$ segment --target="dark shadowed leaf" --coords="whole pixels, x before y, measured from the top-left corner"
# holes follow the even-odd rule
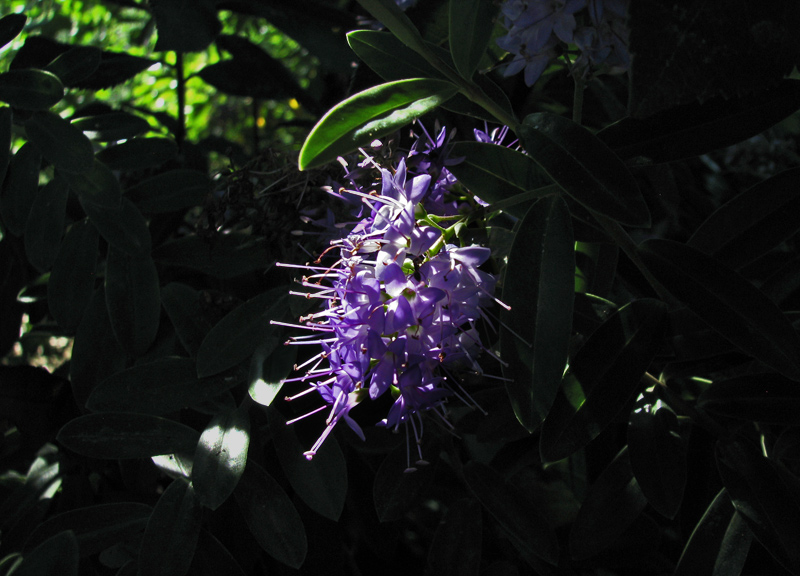
[[[559,388],[552,407],[542,425],[540,440],[540,450],[543,460],[552,462],[565,458],[584,446],[600,434],[614,419],[641,386],[640,380],[660,347],[665,328],[667,307],[658,300],[644,299],[634,301],[621,308],[596,329],[574,356]]]
[[[24,551],[28,550],[63,530],[71,530],[77,537],[81,557],[91,556],[144,530],[153,508],[145,504],[134,502],[119,502],[85,507],[60,513],[48,519],[38,526],[26,541]]]
[[[75,535],[72,531],[67,530],[53,536],[23,556],[23,563],[12,573],[18,576],[78,576],[79,555],[78,548],[78,542]]]
[[[151,238],[147,223],[142,214],[128,198],[122,197],[118,205],[114,207],[109,207],[89,202],[81,202],[86,214],[107,242],[117,250],[133,258],[144,259],[150,259]]]
[[[34,69],[18,69],[0,73],[0,100],[9,104],[13,107],[25,110],[46,110],[60,101],[64,93],[64,88],[59,78],[50,72]]]
[[[723,487],[713,500],[695,527],[682,553],[673,576],[695,576],[701,574],[708,574],[714,576],[740,576],[749,550],[753,535],[747,525],[731,503],[729,496]]]
[[[392,132],[435,108],[457,93],[457,88],[447,81],[427,78],[417,78],[383,84],[358,93],[345,100],[326,113],[311,131],[300,152],[299,165],[301,170],[320,166]]]
[[[157,415],[164,415],[216,397],[241,381],[237,374],[227,374],[201,379],[197,378],[195,361],[187,358],[169,357],[138,365],[112,375],[97,386],[93,391],[87,402],[87,409],[94,411],[125,411]]]
[[[276,410],[270,409],[268,413],[274,445],[282,468],[293,489],[313,511],[333,521],[338,521],[344,507],[348,483],[346,462],[342,451],[334,435],[327,438],[322,446],[312,459],[308,460],[304,455],[306,448],[299,441],[292,426],[286,424],[285,420]]]
[[[793,380],[800,380],[800,338],[780,309],[742,276],[714,259],[693,248],[673,241],[655,239],[639,244],[639,253],[648,269],[665,288],[682,301],[700,318],[743,351],[768,365]]]
[[[245,469],[250,438],[250,421],[247,409],[249,404],[245,402],[241,407],[220,413],[213,417],[203,432],[194,454],[192,480],[198,498],[203,505],[214,511],[224,503],[233,492]]]
[[[584,128],[568,119],[551,113],[544,112],[528,115],[517,130],[524,147],[531,156],[564,191],[588,209],[598,212],[623,224],[645,227],[649,226],[650,220],[649,210],[633,177],[623,162],[601,141]]]
[[[480,503],[473,499],[469,498],[454,502],[437,528],[428,555],[428,564],[434,575],[441,576],[475,576],[479,575],[482,545],[482,517]]]
[[[416,504],[426,488],[433,479],[436,461],[431,465],[414,462],[418,457],[415,448],[411,448],[411,461],[408,460],[409,453],[404,442],[388,454],[381,464],[376,473],[372,491],[375,508],[379,521],[388,522],[399,520]],[[422,448],[433,458],[438,457],[438,450],[434,452],[428,444]]]
[[[85,133],[91,140],[101,142],[111,142],[128,139],[146,132],[150,129],[148,122],[141,117],[123,111],[116,111],[98,115],[82,117],[73,120],[72,124]]]
[[[735,346],[716,331],[710,327],[693,312],[684,306],[670,311],[670,319],[667,338],[672,350],[679,361],[706,358],[721,354],[730,352],[735,350]]]
[[[553,529],[530,501],[505,481],[497,471],[483,464],[476,462],[469,462],[464,468],[464,478],[468,487],[489,513],[500,525],[520,552],[538,557],[550,564],[557,565],[559,556],[559,544]]]
[[[79,417],[66,424],[58,433],[57,440],[69,449],[77,453],[94,458],[115,459],[146,458],[153,456],[179,452],[194,451],[200,435],[197,431],[175,421],[151,415],[118,412],[90,414]]]
[[[27,20],[27,16],[26,15],[20,13],[8,14],[0,18],[0,48],[1,48],[10,42],[22,31]]]
[[[297,346],[282,346],[276,335],[270,340],[269,339],[260,345],[255,351],[251,360],[250,373],[248,377],[249,387],[249,394],[254,401],[265,406],[271,405],[283,386],[283,380],[291,373],[297,357]]]
[[[161,137],[134,138],[120,144],[106,147],[97,154],[97,158],[112,170],[127,171],[142,170],[157,167],[175,158],[178,153],[178,147],[174,140]]]
[[[280,286],[249,300],[232,311],[213,327],[203,341],[198,352],[197,374],[202,377],[216,374],[238,364],[247,358],[276,331],[276,327],[270,324],[270,320],[284,318],[287,310],[288,293],[285,287]],[[275,339],[273,346],[281,344]]]
[[[794,168],[783,172],[760,183],[740,194],[722,206],[700,225],[688,242],[690,246],[714,257],[725,265],[738,269],[766,253],[796,233],[800,227],[800,196],[797,192],[800,181],[800,168]]]
[[[121,191],[119,182],[110,169],[104,164],[95,159],[94,164],[91,171],[77,174],[67,172],[63,174],[68,181],[72,191],[76,193],[82,205],[92,205],[112,209],[120,207],[121,197]]]
[[[141,257],[132,257],[113,246],[109,247],[106,265],[105,292],[112,328],[118,341],[130,356],[137,357],[143,355],[154,341],[158,330],[161,308],[158,275],[154,262],[149,256]]]
[[[88,77],[98,69],[102,60],[102,51],[96,48],[89,46],[76,46],[63,53],[55,59],[46,67],[46,71],[51,72],[59,78],[64,86],[72,86],[77,82]]]
[[[155,18],[158,35],[155,50],[160,51],[191,52],[202,50],[208,46],[221,29],[221,25],[217,17],[214,0],[196,0],[190,3],[183,0],[159,0],[152,3],[153,14]]]
[[[95,275],[99,242],[98,231],[87,219],[71,224],[65,235],[52,268],[48,283],[48,306],[51,314],[62,328],[69,332],[76,330],[91,299],[94,292],[96,278]]]
[[[699,397],[697,403],[698,407],[713,413],[734,418],[766,423],[793,426],[800,426],[800,384],[781,375],[772,373],[757,373],[732,378],[715,380]]]
[[[125,193],[143,213],[166,213],[202,205],[211,190],[211,182],[206,174],[195,170],[175,169],[147,179],[126,190]]]
[[[618,539],[646,507],[647,501],[634,476],[628,456],[627,449],[623,449],[590,487],[569,535],[569,549],[571,557],[576,560],[585,560],[605,550]]]
[[[9,163],[12,157],[11,150],[11,135],[13,115],[11,107],[3,106],[0,109],[0,187],[5,178]]]
[[[501,343],[504,362],[508,363],[503,372],[511,381],[507,382],[506,388],[518,420],[530,432],[537,428],[545,417],[554,399],[566,365],[572,321],[575,256],[569,212],[563,200],[558,195],[536,201],[520,223],[509,254],[503,289],[502,299],[511,309],[502,313]]]
[[[153,252],[153,258],[160,263],[192,269],[222,279],[229,279],[249,272],[266,270],[275,262],[264,239],[246,234],[234,232],[209,239],[200,238],[197,234],[166,242],[157,247]]]
[[[213,326],[209,318],[202,313],[200,292],[184,284],[172,282],[161,288],[161,298],[162,304],[174,327],[179,339],[191,356],[195,357],[200,345],[208,332]]]
[[[580,292],[603,298],[609,297],[616,276],[619,251],[618,245],[601,242],[577,242],[576,247],[576,273],[575,286],[576,292]]]
[[[800,108],[800,81],[786,79],[776,86],[739,98],[715,98],[703,103],[695,102],[669,109],[645,119],[626,118],[600,131],[597,136],[621,158],[643,157],[657,163],[668,162],[700,155],[720,148],[738,143],[764,131]]]
[[[680,509],[687,478],[686,440],[682,436],[677,416],[672,409],[660,400],[654,391],[641,394],[628,420],[627,439],[631,468],[643,493],[652,507],[667,518],[674,518]]]
[[[69,188],[67,182],[57,175],[48,184],[37,190],[27,223],[24,235],[25,249],[29,262],[40,271],[49,270],[58,256],[62,236],[64,232],[65,212],[67,204]]]
[[[201,529],[196,552],[191,569],[190,574],[201,576],[217,576],[223,574],[227,576],[247,576],[231,552],[212,534],[206,530]]]
[[[494,25],[495,16],[498,10],[498,6],[490,0],[449,1],[449,46],[456,69],[463,78],[471,79],[488,45]]]
[[[108,51],[103,50],[100,66],[89,76],[75,82],[71,87],[90,90],[99,90],[112,87],[131,79],[139,73],[158,63],[157,61],[125,53]]]
[[[239,507],[251,532],[260,546],[275,559],[297,570],[304,561],[307,551],[307,541],[304,526],[293,504],[281,487],[264,469],[251,460],[248,460],[246,470],[234,492]]]
[[[741,515],[754,535],[778,562],[793,573],[800,573],[800,549],[796,544],[800,539],[800,526],[797,520],[800,516],[800,480],[779,463],[764,457],[754,445],[737,442],[719,442],[717,446],[716,457],[721,478],[737,512]]]
[[[427,46],[420,33],[408,16],[402,12],[395,2],[388,0],[357,0],[361,5],[402,42],[419,54],[424,55],[427,53]]]
[[[38,187],[39,170],[41,163],[41,156],[37,148],[32,143],[26,143],[14,154],[9,163],[5,179],[0,190],[0,214],[8,232],[16,236],[20,236],[24,233],[31,208],[35,198]]]
[[[39,150],[44,158],[50,162],[59,170],[66,173],[78,173],[92,170],[94,163],[94,151],[91,143],[80,130],[53,112],[39,112],[32,115],[25,123],[26,133],[29,139]]]
[[[150,517],[142,539],[138,558],[139,574],[158,576],[183,576],[187,573],[193,559],[201,527],[203,510],[191,484],[181,478],[176,478],[167,488],[160,497]]]

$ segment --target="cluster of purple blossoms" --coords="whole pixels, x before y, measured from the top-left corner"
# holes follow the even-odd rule
[[[311,386],[290,400],[315,390],[326,403],[305,416],[328,409],[325,431],[305,455],[310,460],[342,418],[364,440],[363,431],[348,413],[366,398],[374,400],[389,392],[395,400],[381,424],[396,431],[401,423],[411,428],[418,446],[422,433],[422,413],[431,412],[449,426],[444,406],[451,394],[463,398],[463,392],[452,374],[461,369],[482,372],[476,358],[484,348],[475,323],[486,316],[483,307],[492,301],[496,278],[479,268],[490,256],[490,248],[474,245],[461,247],[451,243],[452,231],[441,227],[438,223],[458,218],[458,203],[448,198],[455,179],[445,167],[447,139],[443,130],[436,139],[420,139],[408,155],[397,162],[393,170],[379,167],[370,156],[347,175],[351,178],[379,170],[380,184],[364,190],[352,179],[353,189],[339,188],[337,196],[359,199],[360,219],[351,226],[345,236],[331,241],[323,256],[335,260],[330,264],[323,264],[322,257],[311,264],[296,267],[308,270],[301,283],[311,291],[291,293],[323,300],[324,308],[301,318],[301,324],[313,334],[291,338],[288,344],[316,344],[323,350],[296,368],[304,374],[284,382],[306,382]],[[420,448],[418,464],[424,463]]]
[[[575,44],[581,53],[573,64],[572,73],[585,79],[600,71],[619,73],[626,71],[630,63],[628,48],[627,9],[629,0],[504,0],[501,9],[508,34],[497,39],[498,45],[513,56],[503,74],[510,76],[523,71],[526,84],[531,87],[538,79],[552,60],[569,49],[568,45]]]

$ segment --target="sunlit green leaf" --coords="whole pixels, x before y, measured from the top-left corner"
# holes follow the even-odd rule
[[[251,360],[250,373],[248,380],[249,384],[249,394],[254,401],[265,406],[270,406],[283,387],[283,380],[291,373],[297,357],[297,346],[283,346],[275,336],[273,339],[269,339],[256,349]]]

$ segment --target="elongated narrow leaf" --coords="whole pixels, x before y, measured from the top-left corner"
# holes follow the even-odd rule
[[[53,266],[48,283],[48,306],[51,314],[62,328],[70,332],[76,330],[95,290],[97,256],[99,241],[98,231],[87,219],[71,224],[64,238]]]
[[[312,130],[300,151],[299,164],[301,170],[323,165],[339,156],[350,152],[398,129],[437,107],[455,94],[458,89],[452,84],[443,80],[424,78],[417,78],[383,84],[358,93],[342,102],[329,111]]]
[[[102,51],[94,47],[88,46],[76,46],[63,53],[55,59],[46,67],[46,71],[50,72],[57,76],[61,81],[63,85],[68,87],[73,86],[78,82],[88,77],[98,69],[102,60]]]
[[[800,426],[800,384],[775,373],[755,373],[728,379],[721,379],[716,381],[702,393],[698,399],[698,407],[719,415],[758,422],[791,426]]]
[[[150,129],[148,122],[141,117],[123,111],[115,111],[99,115],[82,117],[73,120],[72,124],[82,131],[93,141],[106,142],[125,140],[146,132]]]
[[[419,54],[424,56],[427,52],[427,47],[419,31],[408,17],[404,14],[393,0],[359,0],[357,1],[402,42]]]
[[[158,330],[161,307],[159,292],[158,274],[154,262],[149,256],[141,257],[132,257],[111,245],[107,256],[105,286],[107,303],[113,331],[119,343],[131,356],[136,357],[143,355],[154,341]]]
[[[27,222],[36,194],[38,187],[39,172],[41,163],[41,155],[36,147],[28,141],[13,156],[9,163],[5,180],[1,183],[0,192],[0,214],[8,232],[16,236],[20,236],[24,233]]]
[[[160,263],[188,268],[222,279],[233,278],[240,275],[255,271],[263,272],[273,264],[274,260],[264,239],[241,233],[230,233],[207,240],[196,235],[191,235],[164,243],[153,251],[153,258]]]
[[[120,207],[121,193],[119,182],[110,169],[102,163],[95,159],[94,164],[91,171],[74,174],[69,172],[64,173],[72,191],[76,193],[81,203],[85,207],[89,205],[114,209]]]
[[[709,574],[713,576],[736,576],[740,575],[752,541],[753,535],[739,513],[735,509],[724,487],[713,500],[695,527],[682,553],[673,576],[694,576],[700,574]]]
[[[401,444],[386,456],[375,474],[372,493],[377,517],[382,522],[389,522],[401,519],[414,505],[418,504],[420,497],[433,479],[434,471],[432,466],[428,466],[426,462],[417,462],[418,456],[414,453],[410,462],[406,445]],[[422,448],[431,453],[431,445]],[[438,448],[434,451],[438,455]]]
[[[646,266],[663,286],[681,300],[700,318],[743,351],[768,365],[792,380],[800,380],[800,337],[778,307],[749,282],[737,273],[714,259],[693,248],[673,241],[655,239],[646,241],[639,246],[639,252]]]
[[[64,88],[59,78],[50,72],[34,69],[16,69],[0,73],[0,100],[9,104],[13,107],[25,110],[46,110],[60,101],[64,93]]]
[[[800,182],[800,168],[794,168],[767,179],[735,197],[717,210],[697,229],[687,244],[714,257],[719,261],[733,268],[740,268],[766,253],[796,233],[800,228],[800,196],[796,193]]]
[[[556,461],[565,458],[584,446],[600,434],[613,420],[640,387],[640,380],[659,348],[666,324],[666,305],[656,300],[645,299],[634,301],[618,310],[592,334],[571,360],[569,369],[564,376],[552,407],[542,426],[540,440],[540,452],[544,461]]]
[[[24,235],[25,249],[29,262],[41,272],[50,269],[58,256],[61,240],[64,233],[65,212],[67,204],[69,188],[67,182],[62,178],[56,175],[48,184],[37,190],[27,223]]]
[[[10,160],[12,156],[11,151],[11,134],[13,117],[12,108],[3,105],[0,109],[0,187],[5,179]]]
[[[297,356],[297,346],[281,346],[277,338],[273,337],[262,343],[255,351],[251,360],[250,371],[248,378],[249,386],[249,394],[254,401],[265,406],[271,405],[283,386],[283,381],[292,372]]]
[[[433,573],[439,576],[475,576],[479,575],[481,555],[482,518],[480,504],[473,499],[469,498],[455,502],[445,515],[437,529],[430,547],[428,558],[428,563]]]
[[[558,540],[552,528],[531,502],[504,481],[502,476],[492,468],[477,462],[469,462],[464,468],[464,478],[469,489],[506,532],[514,545],[520,552],[538,557],[550,564],[554,565],[558,564],[559,550]]]
[[[584,128],[566,118],[545,112],[528,115],[517,130],[524,147],[531,156],[564,191],[587,208],[627,225],[645,227],[650,225],[649,210],[639,190],[636,182],[625,165],[603,142]]]
[[[26,542],[23,551],[28,550],[64,530],[70,530],[76,535],[82,557],[90,556],[110,547],[116,543],[123,541],[138,533],[143,532],[153,508],[145,504],[134,502],[117,502],[119,503],[102,504],[75,509],[52,516],[35,528]]]
[[[635,406],[629,417],[627,436],[631,467],[642,492],[656,511],[668,518],[674,518],[680,508],[687,479],[686,440],[682,436],[676,414],[652,392],[645,392],[637,401]]]
[[[304,561],[307,551],[307,542],[305,529],[298,513],[291,501],[281,487],[266,471],[251,460],[248,460],[246,469],[234,493],[240,509],[251,532],[260,546],[275,559],[297,570]]]
[[[13,573],[19,576],[78,576],[79,557],[78,542],[73,532],[68,530],[59,533],[42,543],[23,557],[23,562]]]
[[[97,153],[97,158],[113,170],[124,171],[142,170],[160,166],[176,157],[178,153],[178,147],[174,140],[161,137],[144,137],[142,138],[134,138],[114,146],[109,146]]]
[[[461,76],[466,79],[471,79],[478,65],[486,50],[494,25],[494,21],[498,6],[490,0],[449,0],[449,46],[456,68]]]
[[[147,179],[136,185],[125,190],[125,194],[143,213],[166,213],[202,205],[211,190],[211,182],[205,173],[193,170],[175,169]]]
[[[81,203],[88,217],[108,243],[116,249],[134,258],[144,259],[149,258],[151,247],[151,238],[147,223],[142,214],[129,199],[122,197],[116,207],[110,207],[82,201]]]
[[[156,576],[182,576],[187,573],[193,559],[201,527],[203,510],[191,484],[181,478],[176,478],[167,488],[160,497],[147,524],[139,551],[138,565],[140,574],[146,574]]]
[[[112,375],[99,384],[92,392],[87,403],[88,410],[105,412],[124,411],[156,415],[164,415],[212,399],[240,382],[241,378],[235,374],[222,374],[214,377],[201,379],[197,377],[195,361],[187,358],[169,357],[138,365]]]
[[[160,0],[153,5],[152,9],[158,32],[158,38],[155,49],[159,51],[193,52],[202,50],[208,46],[221,29],[221,24],[217,16],[214,0],[198,0],[188,3],[181,0]]]
[[[69,122],[52,112],[39,112],[33,114],[25,123],[26,133],[29,139],[39,150],[45,159],[49,160],[59,171],[73,173],[87,172],[93,169],[94,163],[94,151],[91,143],[82,132]]]
[[[211,321],[201,308],[201,294],[196,290],[184,284],[173,282],[161,288],[161,298],[162,304],[174,327],[180,341],[191,357],[195,357],[198,350],[203,340],[213,325]]]
[[[0,49],[12,40],[22,31],[27,20],[27,16],[26,15],[18,13],[4,15],[0,20]]]
[[[192,477],[197,496],[202,504],[215,511],[233,492],[245,469],[250,438],[250,422],[245,403],[243,407],[221,413],[212,418],[201,436],[194,455]]]
[[[531,432],[543,421],[556,395],[566,364],[571,332],[575,259],[569,212],[561,197],[553,196],[538,201],[531,207],[519,226],[509,253],[502,298],[511,309],[502,314],[501,344],[503,360],[508,364],[503,373],[510,379],[506,386],[515,414],[520,423]]]
[[[81,416],[67,423],[59,432],[57,438],[64,446],[77,453],[94,458],[119,459],[141,458],[194,450],[200,435],[195,430],[177,422],[156,416],[130,413],[99,413]]]
[[[800,549],[796,544],[800,539],[800,526],[797,521],[800,516],[800,480],[779,463],[764,457],[756,446],[738,442],[718,443],[716,454],[720,475],[736,510],[743,518],[758,540],[780,564],[793,573],[800,573]]]
[[[613,544],[636,519],[648,503],[633,474],[627,450],[623,449],[606,468],[590,488],[570,532],[569,539],[569,549],[571,557],[576,560],[583,560],[601,552]]]

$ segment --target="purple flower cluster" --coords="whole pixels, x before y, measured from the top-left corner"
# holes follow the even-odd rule
[[[360,199],[360,218],[343,238],[331,241],[325,255],[336,260],[326,266],[319,258],[313,265],[299,266],[311,272],[301,280],[313,296],[325,302],[324,309],[301,318],[301,323],[315,334],[293,338],[289,344],[319,344],[323,350],[299,367],[305,374],[285,381],[305,381],[312,386],[303,392],[318,391],[326,404],[311,413],[329,408],[326,429],[305,456],[310,460],[342,418],[363,439],[363,431],[348,413],[366,398],[374,400],[389,392],[395,400],[381,424],[396,431],[401,423],[410,425],[418,442],[422,432],[422,412],[432,412],[446,422],[444,403],[459,387],[452,377],[453,370],[466,369],[480,373],[477,356],[484,349],[475,324],[484,314],[482,307],[492,300],[496,278],[479,268],[490,256],[490,248],[474,245],[461,247],[451,243],[453,230],[440,227],[453,212],[458,204],[448,199],[455,177],[444,167],[446,139],[442,131],[436,141],[423,140],[391,170],[373,165],[380,171],[380,189],[341,189],[338,194]]]
[[[508,34],[497,39],[498,45],[513,56],[504,73],[507,77],[523,71],[526,84],[531,87],[542,74],[549,63],[573,43],[581,51],[573,66],[573,73],[586,78],[600,71],[619,73],[628,69],[630,62],[627,46],[629,33],[626,24],[628,0],[504,0],[501,9]]]

